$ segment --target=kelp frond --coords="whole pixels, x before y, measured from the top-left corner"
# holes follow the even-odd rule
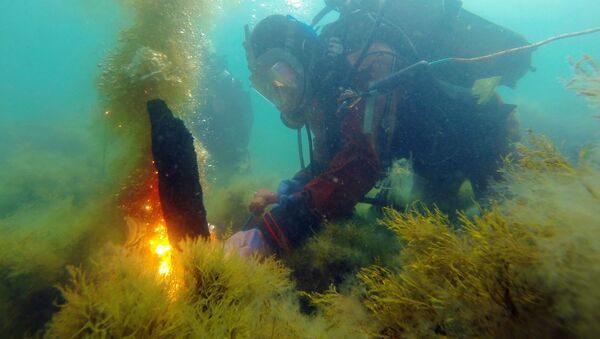
[[[589,194],[594,200],[600,200],[600,188],[597,183],[598,179],[598,170],[600,163],[600,155],[596,147],[587,146],[580,151],[577,162],[572,162],[566,158],[548,138],[529,130],[524,142],[515,144],[515,153],[504,159],[504,167],[501,171],[504,175],[504,181],[495,184],[494,190],[498,198],[503,200],[504,205],[511,206],[521,204],[524,199],[547,199],[548,194],[539,194],[544,191],[556,191],[548,202],[562,203],[559,197],[560,193],[565,196],[572,195],[582,198]],[[551,208],[545,213],[552,213],[557,208]],[[582,188],[586,195],[579,192]]]
[[[184,325],[184,319],[178,306],[169,295],[170,283],[165,280],[157,280],[156,271],[147,267],[156,267],[153,262],[154,258],[139,250],[111,247],[104,250],[91,269],[86,271],[80,268],[70,267],[69,272],[71,277],[69,284],[60,287],[65,303],[54,317],[49,325],[46,337],[50,338],[99,337],[174,337]]]
[[[550,139],[543,135],[539,134],[535,134],[532,130],[528,130],[527,136],[523,142],[519,142],[514,145],[517,159],[513,159],[512,156],[505,159],[505,170],[511,171],[515,165],[522,169],[538,172],[548,172],[564,174],[575,174],[575,167],[563,156]]]
[[[182,245],[182,254],[183,277],[181,298],[187,302],[189,309],[184,313],[193,337],[209,337],[213,338],[232,337],[249,337],[266,332],[261,326],[279,331],[295,325],[287,323],[286,314],[280,314],[280,308],[294,308],[286,303],[293,304],[293,286],[288,277],[289,272],[283,266],[272,259],[267,259],[261,263],[256,260],[246,260],[236,255],[226,255],[220,243],[199,243],[187,242]],[[260,324],[257,319],[265,319],[266,324]]]
[[[446,217],[438,210],[403,213],[387,209],[384,224],[392,229],[406,244],[400,255],[402,266],[399,271],[377,266],[362,270],[358,278],[366,285],[366,305],[382,323],[382,331],[388,336],[429,337],[437,332],[455,336],[469,336],[473,335],[494,336],[510,333],[521,316],[530,316],[523,309],[535,307],[541,298],[535,286],[530,286],[518,273],[539,261],[537,252],[532,245],[530,230],[521,225],[513,225],[503,218],[497,210],[490,211],[472,221],[461,216],[464,232],[453,231]]]
[[[575,74],[566,84],[566,88],[577,92],[581,96],[585,97],[593,107],[600,108],[600,65],[589,55],[585,54],[579,61],[569,60]],[[600,120],[600,114],[596,114],[595,118]]]
[[[338,329],[319,317],[309,317],[300,313],[293,284],[288,278],[289,271],[271,257],[260,261],[256,258],[245,259],[235,255],[226,255],[220,242],[185,241],[180,244],[181,251],[174,259],[173,273],[166,278],[157,274],[155,258],[145,251],[121,247],[111,247],[98,256],[94,266],[87,270],[70,268],[71,281],[68,285],[60,287],[65,301],[49,325],[46,336],[50,338],[71,338],[75,337],[112,338],[130,337],[143,338],[235,338],[313,338],[337,336]]]
[[[313,237],[300,249],[287,254],[283,258],[284,263],[293,270],[292,274],[300,290],[311,292],[322,292],[326,290],[332,285],[339,287],[350,277],[354,277],[361,268],[377,263],[384,265],[390,265],[395,258],[395,254],[399,249],[399,243],[390,231],[374,223],[358,218],[334,223],[327,222],[319,233]]]
[[[596,104],[600,104],[600,65],[589,55],[585,54],[579,61],[569,60],[575,74],[573,78],[566,83],[566,88],[576,91],[579,95],[587,97]]]
[[[351,333],[351,338],[374,338],[379,336],[377,319],[374,316],[364,305],[362,301],[358,296],[363,293],[360,286],[353,286],[353,290],[349,293],[341,295],[333,284],[328,290],[321,293],[302,293],[310,299],[310,302],[320,310],[323,317],[329,322],[331,326],[337,329],[337,333]]]
[[[442,211],[416,206],[403,213],[388,208],[381,223],[393,231],[404,245],[398,254],[398,266],[375,265],[361,270],[358,277],[362,287],[355,295],[370,312],[378,328],[376,335],[389,338],[468,337],[591,337],[600,330],[600,290],[596,282],[600,277],[600,217],[596,192],[600,187],[600,170],[591,152],[582,156],[583,161],[576,165],[569,163],[547,139],[533,135],[531,142],[521,146],[519,155],[506,171],[506,180],[494,188],[505,194],[478,217],[470,218],[460,214],[457,224],[451,224]],[[324,314],[345,313],[336,306],[336,298],[349,298],[330,289],[326,294],[313,295],[314,302],[323,309]]]

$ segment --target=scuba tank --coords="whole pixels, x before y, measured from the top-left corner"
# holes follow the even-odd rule
[[[409,62],[417,62],[421,60],[431,61],[454,57],[475,57],[526,45],[529,43],[519,34],[482,18],[462,8],[462,2],[457,0],[325,0],[326,5],[323,11],[338,11],[341,17],[335,22],[324,27],[323,34],[334,36],[344,36],[343,44],[348,52],[360,51],[367,45],[371,34],[375,34],[375,41],[385,42],[391,46],[401,55],[406,56]],[[526,51],[483,62],[467,64],[455,64],[436,68],[435,76],[454,85],[470,88],[478,80],[484,78],[501,77],[500,84],[513,87],[519,79],[531,69],[531,52]],[[324,16],[321,12],[313,21],[314,26]]]

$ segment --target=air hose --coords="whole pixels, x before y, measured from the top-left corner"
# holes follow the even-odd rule
[[[391,90],[399,86],[407,75],[411,75],[423,69],[436,66],[440,66],[455,63],[472,63],[485,61],[513,54],[538,48],[544,45],[560,40],[600,32],[600,27],[596,27],[587,30],[564,34],[556,36],[534,43],[523,46],[505,50],[482,56],[470,58],[462,58],[454,57],[441,59],[431,62],[423,60],[417,62],[386,77],[370,85],[368,90],[364,92],[356,94],[356,96],[348,99],[355,99],[358,97],[364,97]]]

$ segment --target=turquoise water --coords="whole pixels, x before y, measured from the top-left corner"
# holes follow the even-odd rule
[[[34,142],[48,131],[67,127],[77,129],[88,126],[90,114],[95,114],[96,96],[94,82],[99,70],[97,66],[116,41],[120,30],[127,25],[119,6],[109,1],[83,5],[75,1],[48,0],[43,2],[33,1],[7,2],[0,16],[2,26],[0,71],[3,81],[0,86],[3,99],[0,103],[1,149],[4,154],[12,152],[19,144]],[[543,48],[534,53],[535,73],[530,73],[521,80],[516,90],[502,90],[506,101],[520,105],[520,118],[522,125],[550,135],[559,143],[582,145],[598,136],[597,127],[590,117],[593,113],[584,100],[563,89],[560,79],[568,79],[572,73],[567,61],[568,57],[578,58],[584,53],[600,56],[600,46],[598,34],[560,42]],[[554,35],[599,25],[600,2],[590,0],[558,1],[484,1],[464,0],[464,7],[490,20],[519,32],[532,42]],[[261,2],[248,1],[231,10],[218,12],[215,18],[213,31],[209,32],[217,53],[227,55],[232,74],[246,81],[248,74],[242,48],[243,34],[242,23],[255,23],[270,13],[290,13],[302,20],[309,20],[322,7],[319,0],[307,1],[283,1]],[[287,130],[280,124],[277,113],[268,102],[253,93],[255,120],[251,144],[253,167],[258,173],[274,173],[278,176],[286,176],[294,172],[298,165],[295,133]],[[43,147],[52,147],[46,141]]]
[[[120,31],[127,27],[131,20],[117,1],[37,0],[4,1],[0,13],[0,155],[0,241],[0,245],[16,246],[23,238],[40,243],[47,243],[52,256],[61,257],[66,249],[62,245],[60,236],[85,217],[73,212],[103,188],[103,153],[107,145],[95,118],[102,113],[96,83],[101,70],[99,66],[109,51],[117,45]],[[600,33],[562,41],[543,47],[534,53],[533,62],[536,72],[530,72],[520,81],[516,89],[500,88],[504,100],[519,106],[518,116],[523,130],[529,128],[547,135],[567,154],[572,155],[586,145],[597,144],[600,139],[600,120],[594,118],[600,111],[575,93],[564,89],[564,83],[573,73],[567,58],[579,59],[585,52],[600,60]],[[277,1],[244,1],[239,5],[215,11],[212,15],[211,29],[205,32],[219,55],[226,55],[232,72],[251,93],[254,116],[250,146],[250,175],[275,180],[290,177],[299,167],[295,132],[284,127],[275,108],[249,87],[249,75],[242,47],[243,35],[242,24],[254,24],[269,14],[288,13],[308,22],[321,8],[322,1],[281,0]],[[531,42],[555,35],[600,25],[600,2],[596,0],[546,1],[539,0],[519,1],[465,0],[463,7],[485,18],[522,34]],[[11,265],[38,258],[0,252],[0,314],[4,311],[2,304],[14,287]],[[57,267],[80,260],[70,258],[58,261]],[[55,227],[64,225],[62,233],[57,233]]]

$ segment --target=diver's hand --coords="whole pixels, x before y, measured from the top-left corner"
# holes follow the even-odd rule
[[[264,239],[264,237],[260,230],[254,228],[247,231],[239,231],[226,240],[224,247],[226,254],[231,255],[229,254],[236,253],[243,257],[250,257],[256,254],[263,256],[266,256],[269,252],[269,248]]]
[[[267,206],[271,204],[277,203],[279,197],[275,193],[266,189],[260,189],[255,193],[254,197],[249,206],[249,210],[254,214],[262,214]]]

